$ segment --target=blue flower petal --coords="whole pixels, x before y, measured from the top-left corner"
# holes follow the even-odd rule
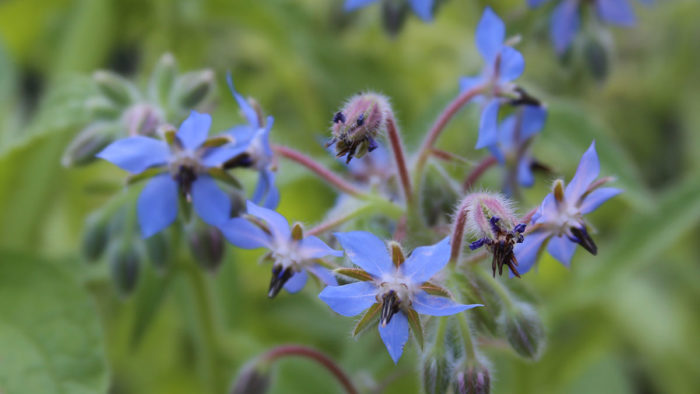
[[[254,249],[262,247],[272,248],[270,236],[257,226],[242,218],[237,217],[229,220],[219,226],[219,228],[227,240],[232,244],[240,248],[247,249]]]
[[[231,143],[223,146],[208,149],[200,161],[205,167],[219,167],[227,161],[245,152],[248,146]]]
[[[138,198],[137,205],[137,214],[143,238],[147,238],[157,233],[171,224],[177,218],[178,204],[178,188],[177,183],[173,180],[169,174],[163,174],[154,177],[148,181]]]
[[[534,8],[538,7],[548,1],[550,0],[528,0],[527,2],[529,7]]]
[[[574,203],[583,195],[590,184],[598,177],[600,170],[600,166],[595,147],[595,140],[583,155],[580,161],[579,165],[573,178],[569,184],[565,187],[565,197],[570,203]]]
[[[298,292],[303,289],[307,281],[308,277],[306,270],[302,270],[296,273],[285,283],[284,287],[286,291],[290,293],[294,293]]]
[[[235,145],[241,145],[248,146],[252,140],[256,135],[258,129],[246,124],[235,126],[225,131],[224,134],[227,134],[233,137]]]
[[[207,175],[200,174],[198,178],[192,183],[191,197],[194,210],[203,221],[211,225],[216,226],[223,224],[230,218],[231,206],[231,202],[227,194],[219,188],[214,179]]]
[[[344,5],[344,9],[346,12],[350,12],[360,8],[364,7],[377,1],[378,0],[346,0],[345,4]]]
[[[374,276],[381,278],[382,274],[392,272],[393,268],[393,263],[384,242],[372,234],[364,231],[353,231],[355,232],[333,233],[338,240],[352,262]]]
[[[493,11],[490,7],[486,7],[478,24],[476,32],[476,45],[480,53],[487,64],[492,63],[497,55],[500,51],[505,39],[505,26],[503,22]]]
[[[261,219],[266,222],[275,239],[286,241],[290,239],[291,233],[288,221],[283,216],[276,212],[256,205],[252,201],[247,201],[247,211],[248,213]]]
[[[446,316],[458,313],[462,311],[484,305],[478,304],[471,304],[469,305],[459,304],[448,298],[429,294],[424,291],[418,292],[413,300],[412,308],[420,314],[435,316]]]
[[[236,91],[234,86],[231,74],[227,72],[227,82],[232,94],[236,100],[239,106],[250,126],[251,126],[255,129],[259,128],[260,124],[257,113],[253,107],[249,103],[245,98]]]
[[[307,236],[300,241],[299,253],[303,259],[315,259],[327,256],[332,256],[339,257],[343,255],[344,252],[333,249],[316,236]]]
[[[473,77],[464,77],[460,78],[459,82],[459,86],[460,92],[463,92],[485,83],[484,76],[475,76]]]
[[[534,183],[534,178],[533,173],[531,169],[531,161],[529,156],[525,155],[520,160],[518,163],[518,183],[525,187],[531,187]]]
[[[445,237],[442,241],[430,246],[423,246],[415,249],[401,266],[403,270],[404,275],[411,278],[414,283],[422,283],[430,279],[448,263],[451,250],[450,241],[449,237]]]
[[[545,108],[538,106],[528,105],[523,107],[522,112],[522,123],[520,133],[520,142],[523,142],[543,129],[545,123],[547,118],[547,112]]]
[[[278,206],[280,198],[279,192],[274,184],[275,174],[273,171],[265,169],[260,171],[257,185],[255,191],[251,197],[251,201],[264,207],[273,210]]]
[[[564,237],[552,237],[548,243],[547,250],[549,254],[560,262],[568,268],[576,248],[576,244],[567,238],[568,237],[562,236]]]
[[[424,21],[428,22],[432,21],[433,17],[432,13],[433,9],[433,0],[408,0],[415,14]]]
[[[499,74],[499,80],[503,83],[513,81],[522,75],[525,67],[525,62],[522,54],[518,51],[511,47],[504,46],[501,51],[501,56]]]
[[[328,286],[337,286],[338,284],[336,279],[332,272],[326,268],[318,264],[313,264],[309,266],[306,269],[317,277],[324,283]]]
[[[407,319],[402,310],[394,315],[388,324],[384,327],[380,324],[378,328],[381,337],[393,361],[396,364],[402,355],[404,346],[408,339],[409,335],[409,325]]]
[[[95,156],[104,159],[133,174],[138,174],[150,167],[162,165],[166,164],[170,155],[170,151],[168,145],[163,141],[141,136],[136,136],[117,140],[109,145]]]
[[[543,243],[551,236],[549,232],[543,231],[536,231],[525,236],[523,243],[516,244],[514,248],[514,252],[518,263],[517,268],[518,271],[521,275],[527,273],[535,263],[538,255]]]
[[[603,203],[609,199],[621,193],[623,191],[616,188],[598,188],[585,197],[583,202],[580,207],[580,212],[585,215],[593,211],[599,207]]]
[[[600,19],[607,23],[629,27],[635,25],[636,21],[633,9],[627,0],[597,0],[595,3],[595,7]]]
[[[482,111],[480,122],[478,139],[475,148],[479,149],[493,145],[498,142],[498,113],[500,105],[499,100],[495,99],[490,101]]]
[[[177,137],[185,149],[194,150],[201,146],[207,138],[212,121],[211,116],[205,113],[199,113],[195,111],[192,111],[188,117],[181,125],[176,134]]]
[[[578,8],[579,6],[579,0],[564,0],[556,6],[551,16],[550,36],[556,52],[560,55],[564,53],[571,43],[575,35],[579,28],[580,20]]]
[[[376,295],[377,289],[375,285],[370,282],[356,282],[350,284],[339,286],[328,286],[319,294],[319,298],[327,304],[332,309],[336,312],[344,316],[353,316],[358,314],[372,305],[376,302]]]

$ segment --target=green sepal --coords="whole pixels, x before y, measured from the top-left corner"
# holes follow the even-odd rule
[[[404,312],[407,317],[409,324],[418,343],[422,351],[424,343],[424,338],[423,329],[421,323],[420,318],[417,312],[413,309],[409,309]]]
[[[224,170],[219,168],[210,168],[207,173],[214,178],[231,186],[239,190],[243,188],[237,179]]]
[[[337,274],[343,275],[355,279],[362,281],[368,281],[373,280],[373,277],[365,271],[361,269],[355,268],[338,268],[333,271]]]
[[[379,303],[375,303],[369,308],[358,322],[352,332],[353,337],[357,336],[360,333],[370,325],[375,319],[377,317],[381,307]]]
[[[149,179],[157,175],[167,172],[167,169],[160,167],[150,168],[138,174],[128,176],[125,183],[129,186],[144,180]]]

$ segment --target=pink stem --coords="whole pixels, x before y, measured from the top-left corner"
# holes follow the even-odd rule
[[[471,171],[463,183],[462,190],[466,192],[470,189],[483,174],[484,172],[497,163],[497,159],[493,156],[489,156],[484,159],[475,167]]]
[[[387,132],[394,156],[400,180],[405,196],[408,205],[412,199],[412,193],[411,184],[407,167],[403,148],[400,135],[392,114],[387,119]]]
[[[456,265],[461,253],[467,218],[469,210],[468,209],[472,199],[468,196],[463,199],[458,208],[457,215],[453,228],[451,239],[451,245],[450,264]]]

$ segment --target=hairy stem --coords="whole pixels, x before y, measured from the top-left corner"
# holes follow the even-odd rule
[[[304,357],[314,361],[328,370],[339,382],[348,394],[359,394],[357,390],[348,376],[333,360],[324,354],[312,348],[298,345],[284,345],[273,349],[266,353],[262,358],[268,362],[272,362],[283,357],[294,356]]]
[[[462,190],[465,192],[471,189],[481,176],[491,167],[497,163],[497,158],[491,155],[485,158],[475,166],[465,179],[462,186]]]
[[[460,332],[464,343],[464,348],[466,357],[468,361],[472,362],[476,361],[476,353],[471,333],[471,329],[469,326],[465,312],[462,312],[456,315],[458,320]]]
[[[411,203],[413,194],[412,192],[411,183],[407,166],[403,147],[400,135],[392,114],[387,119],[387,132],[394,156],[397,170],[404,193],[407,205]]]
[[[457,263],[459,259],[463,246],[464,231],[466,226],[467,218],[469,211],[469,206],[471,202],[470,198],[466,196],[459,205],[453,225],[453,229],[451,239],[451,251],[449,264],[454,267]]]

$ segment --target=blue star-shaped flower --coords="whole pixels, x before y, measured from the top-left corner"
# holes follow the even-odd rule
[[[575,175],[571,182],[564,189],[562,180],[555,182],[553,193],[548,194],[532,219],[532,232],[525,236],[524,242],[516,246],[514,251],[518,262],[520,274],[527,272],[534,264],[540,249],[547,242],[547,252],[567,267],[578,243],[592,254],[597,254],[597,247],[588,233],[586,223],[583,216],[597,209],[602,203],[619,194],[621,190],[616,188],[600,187],[610,178],[605,178],[595,181],[599,174],[600,166],[594,142],[583,155]]]
[[[433,8],[434,0],[408,0],[409,3],[415,14],[425,22],[430,22],[433,18]],[[377,2],[377,0],[345,0],[344,9],[346,12],[350,12]]]
[[[455,314],[480,305],[476,304],[468,305],[459,304],[447,297],[430,294],[426,289],[435,288],[434,284],[426,287],[427,282],[448,263],[450,252],[449,237],[434,245],[416,248],[405,261],[393,261],[384,242],[368,232],[357,231],[353,232],[335,234],[351,261],[364,270],[358,275],[365,280],[345,285],[326,287],[318,296],[336,312],[345,316],[353,316],[372,306],[377,314],[381,309],[379,328],[380,335],[393,361],[398,362],[409,335],[409,319],[417,313],[435,316],[443,316]]]
[[[524,71],[525,63],[522,54],[513,48],[505,44],[505,26],[502,20],[488,6],[484,11],[476,31],[476,45],[485,64],[481,75],[473,77],[463,77],[460,81],[460,90],[464,91],[477,86],[485,86],[484,93],[479,99],[484,100],[479,127],[479,133],[476,148],[479,149],[493,145],[498,142],[498,114],[501,103],[507,95],[515,92],[516,86],[511,82],[519,77]]]
[[[547,112],[543,107],[530,105],[520,106],[515,113],[505,118],[498,127],[498,144],[488,147],[499,163],[506,168],[506,180],[512,179],[524,187],[531,187],[535,181],[531,168],[533,161],[529,148],[531,138],[541,131],[546,120]],[[505,193],[510,194],[511,182],[505,181]]]
[[[259,170],[259,179],[251,200],[256,203],[273,210],[278,206],[280,198],[279,190],[275,187],[275,168],[274,155],[269,142],[269,134],[274,121],[272,116],[267,117],[265,124],[261,124],[261,118],[248,101],[235,90],[232,79],[229,73],[227,80],[231,91],[248,122],[245,124],[236,126],[226,132],[233,137],[237,145],[245,146],[246,159],[243,165]]]
[[[176,219],[178,210],[178,196],[182,195],[192,202],[195,211],[206,223],[216,226],[230,218],[231,203],[227,194],[218,187],[215,181],[209,174],[210,170],[220,168],[224,162],[242,153],[247,148],[240,144],[228,144],[218,147],[209,147],[205,144],[211,124],[211,116],[192,111],[190,115],[182,124],[169,145],[164,141],[143,136],[135,136],[117,140],[98,153],[97,157],[104,159],[133,174],[139,174],[148,169],[157,168],[162,170],[150,179],[140,194],[137,204],[137,214],[143,237],[150,237],[168,226]]]
[[[562,0],[555,8],[551,16],[550,25],[550,37],[555,49],[558,54],[563,54],[570,45],[580,26],[580,21],[579,8],[583,2],[579,0]],[[596,12],[599,18],[604,22],[615,25],[627,27],[632,26],[637,22],[632,8],[628,0],[592,0]],[[548,1],[549,0],[528,0],[528,5],[534,8]]]
[[[293,293],[300,291],[305,285],[308,277],[307,272],[312,274],[329,286],[337,285],[335,278],[330,271],[317,263],[317,259],[327,256],[342,256],[342,251],[338,251],[331,248],[318,238],[314,236],[304,237],[300,226],[291,230],[287,220],[277,212],[256,205],[248,200],[247,207],[247,212],[253,219],[249,220],[239,217],[233,218],[219,227],[229,242],[241,248],[248,249],[267,248],[270,252],[269,256],[274,260],[270,285],[268,296],[272,298],[284,287],[288,292]]]

